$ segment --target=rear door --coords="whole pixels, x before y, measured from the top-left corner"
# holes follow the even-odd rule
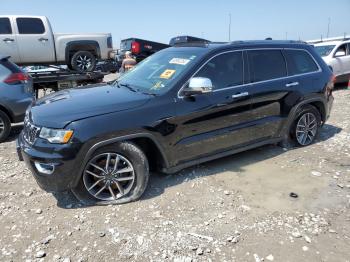
[[[11,61],[12,61],[19,64],[20,60],[17,42],[15,32],[14,32],[11,19],[8,17],[0,17],[0,52],[2,55],[11,56]]]
[[[252,139],[252,133],[250,132],[251,110],[251,105],[249,97],[248,87],[244,85],[244,74],[243,51],[231,51],[216,56],[208,61],[194,76],[209,78],[213,84],[213,92],[192,97],[184,97],[179,100],[176,107],[177,111],[177,122],[181,131],[176,138],[175,147],[175,158],[181,162],[221,152],[248,144]]]
[[[335,51],[333,54],[333,57],[331,62],[332,64],[333,71],[336,76],[348,74],[350,73],[350,54],[349,45],[345,43],[345,44],[340,45]],[[344,51],[345,55],[341,56],[336,56],[337,52],[339,52],[340,51]]]
[[[15,19],[17,26],[16,30],[17,35],[18,47],[22,63],[51,63],[55,62],[55,54],[54,41],[50,26],[47,21],[39,18],[25,17],[17,17]]]
[[[295,83],[286,79],[287,73],[286,63],[281,49],[261,49],[259,50],[249,50],[247,53],[251,78],[251,87],[250,91],[252,106],[252,121],[254,121],[254,127],[253,131],[256,142],[274,138],[277,134],[281,127],[285,116],[283,110],[283,103],[284,99],[288,94]],[[288,88],[286,85],[289,83]]]

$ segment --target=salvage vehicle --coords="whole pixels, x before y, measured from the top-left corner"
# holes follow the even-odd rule
[[[34,99],[34,94],[32,84],[32,79],[16,65],[9,61],[9,57],[0,55],[0,143],[6,140],[10,133],[11,127],[11,123],[17,123],[23,121],[26,109],[31,104]]]
[[[350,39],[342,41],[327,41],[315,44],[315,49],[320,56],[321,56],[331,69],[335,75],[336,79],[336,83],[340,83],[349,81],[350,77]]]
[[[320,128],[329,117],[333,101],[333,73],[312,46],[296,41],[270,41],[241,41],[222,44],[203,44],[166,48],[147,58],[112,84],[96,88],[75,89],[58,92],[36,101],[26,113],[24,128],[17,141],[17,151],[20,160],[24,160],[41,188],[50,192],[71,190],[82,203],[102,205],[125,203],[139,199],[147,187],[150,171],[157,170],[166,173],[173,173],[187,167],[264,145],[287,141],[291,141],[299,146],[306,146],[314,142]]]
[[[125,52],[130,51],[132,55],[135,59],[137,63],[141,62],[142,60],[155,53],[161,50],[169,47],[169,45],[157,42],[142,39],[136,38],[129,38],[121,40],[120,47],[116,56],[116,60],[120,69],[122,62],[125,57]]]
[[[11,56],[11,61],[19,65],[36,65],[65,64],[71,69],[81,72],[90,71],[94,70],[98,60],[105,60],[109,59],[113,49],[112,42],[112,37],[110,33],[88,34],[71,34],[53,33],[50,23],[47,17],[43,16],[27,16],[5,15],[0,15],[0,53]]]

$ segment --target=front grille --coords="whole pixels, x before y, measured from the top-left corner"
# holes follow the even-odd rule
[[[40,132],[40,128],[32,124],[26,116],[24,120],[23,136],[26,141],[30,144],[34,144],[35,141],[38,136],[39,132]]]

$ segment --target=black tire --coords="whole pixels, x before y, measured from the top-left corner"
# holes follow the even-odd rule
[[[85,167],[78,184],[76,188],[72,189],[73,193],[79,201],[86,205],[111,205],[127,203],[134,201],[140,198],[144,192],[147,186],[149,178],[149,168],[148,161],[144,153],[135,144],[128,142],[119,143],[104,147],[96,151],[89,160]],[[90,183],[96,184],[94,183],[101,178],[95,178],[86,172],[92,166],[88,163],[96,163],[94,159],[98,159],[108,153],[112,154],[116,154],[120,157],[118,161],[124,164],[123,158],[127,160],[129,164],[131,164],[134,171],[132,174],[134,177],[133,184],[128,185],[129,182],[125,181],[124,185],[129,187],[128,192],[116,199],[99,199],[108,195],[112,198],[112,194],[109,194],[110,190],[104,189],[98,197],[93,196],[93,191],[89,192],[88,187],[88,179],[95,180]],[[98,189],[106,185],[102,180],[101,185],[97,184],[95,191],[99,191]],[[114,185],[115,189],[114,193],[120,192],[119,187],[111,182],[110,186]],[[111,156],[111,166],[114,166],[115,162]],[[106,164],[107,160],[102,164],[103,167]],[[94,172],[98,171],[100,169],[93,169]]]
[[[291,127],[290,132],[291,137],[295,145],[300,147],[309,145],[314,142],[318,135],[319,129],[321,125],[321,116],[319,111],[314,106],[310,105],[304,105],[297,113],[294,121]],[[309,121],[305,119],[310,119],[308,124],[303,120]],[[314,123],[313,121],[314,118]],[[301,127],[304,126],[306,127]]]
[[[80,72],[90,72],[95,70],[97,61],[95,55],[88,51],[79,51],[75,53],[74,54],[71,58],[69,67],[70,67],[74,70]]]
[[[10,133],[11,129],[11,122],[7,114],[0,110],[0,143],[5,141],[8,137]]]

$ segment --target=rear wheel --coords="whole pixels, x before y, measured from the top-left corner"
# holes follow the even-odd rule
[[[69,67],[70,68],[79,72],[87,72],[92,71],[95,69],[96,65],[96,57],[91,52],[87,51],[78,51],[72,56]]]
[[[123,142],[114,145],[105,147],[97,151],[90,159],[86,165],[80,180],[76,188],[72,190],[76,197],[83,203],[87,205],[97,205],[120,204],[134,201],[141,197],[147,186],[149,175],[149,171],[148,162],[143,152],[134,144],[127,142]]]
[[[11,127],[11,123],[9,118],[6,113],[5,113],[2,111],[0,111],[0,142],[2,142],[6,140],[10,133]]]
[[[315,138],[317,137],[319,128],[321,124],[321,117],[319,111],[314,107],[310,105],[304,105],[301,109],[296,118],[292,126],[291,131],[291,135],[296,145],[301,146],[306,146],[314,142]]]

